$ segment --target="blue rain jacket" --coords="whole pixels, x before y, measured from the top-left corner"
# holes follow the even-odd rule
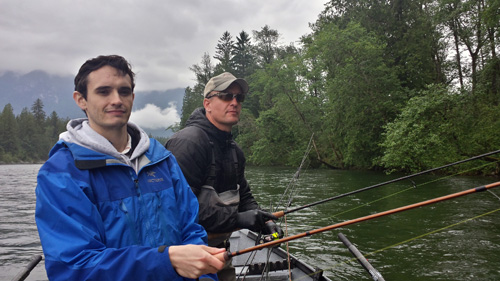
[[[35,217],[45,257],[46,270],[49,280],[186,280],[176,273],[169,260],[168,245],[206,244],[206,232],[197,222],[198,202],[188,185],[173,155],[155,140],[151,138],[148,150],[139,160],[138,173],[131,167],[106,154],[102,154],[73,143],[67,143],[61,139],[51,150],[49,159],[39,171],[36,193],[37,197]],[[217,281],[215,274],[208,277]]]

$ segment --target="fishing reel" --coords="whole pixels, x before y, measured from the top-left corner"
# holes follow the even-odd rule
[[[277,240],[281,238],[278,232],[275,232],[275,233],[263,235],[264,234],[260,233],[259,234],[256,240],[256,245],[263,244]],[[278,244],[273,247],[279,247],[280,244]]]
[[[284,236],[284,234],[281,228],[277,225],[275,221],[271,220],[270,220],[265,223],[265,225],[259,234],[256,240],[256,245],[261,244],[263,244],[277,240],[278,240]],[[263,235],[262,232],[263,231],[266,233],[271,233],[269,234]],[[273,247],[277,247],[281,244],[277,244],[277,245]]]

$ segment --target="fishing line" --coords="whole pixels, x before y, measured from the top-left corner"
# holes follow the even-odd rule
[[[461,221],[429,232],[391,245],[372,252],[367,253],[363,253],[364,256],[371,256],[381,252],[413,241],[427,236],[459,225],[494,213],[500,211],[500,208],[499,208],[471,218],[466,219]],[[399,192],[397,192],[392,194],[365,204],[347,211],[339,213],[331,217],[334,217],[340,214],[346,213],[351,211],[362,207],[367,205],[407,191],[412,189],[415,187],[411,187]],[[349,264],[355,262],[357,258],[352,258],[325,269],[326,270],[331,270],[344,264]],[[450,177],[472,170],[477,169],[490,164],[493,164],[500,161],[496,161],[496,162],[483,165],[476,168],[469,169],[469,170],[452,175],[440,178],[440,180]],[[487,188],[486,192],[487,191],[495,197],[500,200],[500,197],[491,190]],[[421,186],[432,183],[438,180],[434,180],[418,185]],[[312,276],[318,272],[313,273],[307,276]]]
[[[432,234],[451,228],[459,225],[482,217],[496,212],[500,211],[500,208],[493,210],[477,216],[470,218],[464,220],[447,226],[441,228],[409,239],[383,248],[372,252],[366,255],[370,255],[378,253],[388,249],[391,248],[410,242],[414,240],[419,239]]]
[[[248,257],[241,270],[239,275],[237,275],[237,281],[241,280],[239,279],[245,280],[248,271],[249,270],[245,271],[244,275],[243,272],[245,268],[249,263],[253,262],[254,259],[257,253],[258,252],[252,252]],[[243,277],[241,279],[242,273],[243,275]]]
[[[430,169],[413,174],[398,178],[366,187],[356,190],[321,200],[289,210],[272,213],[277,217],[281,217],[285,214],[294,212],[317,205],[324,203],[350,195],[351,195],[372,189],[389,184],[412,178],[418,176],[429,173],[452,166],[481,158],[490,155],[495,154],[500,152],[500,150],[498,150],[479,155],[466,159],[462,160],[435,168]],[[493,163],[499,162],[500,160],[498,160]],[[491,163],[485,164],[490,165]],[[472,169],[478,169],[477,168]]]
[[[283,209],[287,210],[291,204],[293,199],[298,193],[297,183],[300,177],[302,169],[305,165],[309,155],[312,148],[312,144],[314,133],[312,133],[308,144],[305,152],[303,156],[300,164],[292,179],[286,188],[276,205],[275,211],[280,207],[278,206],[284,205]],[[288,264],[288,270],[291,281],[291,273],[290,254],[288,245],[288,241],[286,244],[286,249]],[[285,232],[285,236],[288,236],[288,229],[287,225],[286,216],[284,216],[284,220],[279,221],[280,228],[282,225],[282,221],[284,224]],[[269,250],[267,260],[266,267],[268,266],[269,258],[271,253]],[[283,204],[286,196],[287,198],[287,203]],[[273,210],[272,206],[269,210]]]
[[[489,192],[495,197],[500,200],[500,197],[490,190],[487,191]]]
[[[290,205],[293,198],[296,194],[297,187],[296,182],[298,181],[302,169],[312,148],[311,144],[313,139],[314,134],[313,132],[310,139],[306,150],[299,166],[292,179],[281,196],[277,204],[276,205],[276,209],[281,205],[288,192],[288,201],[285,205],[285,209]],[[239,276],[242,276],[243,271],[248,264],[252,263],[256,256],[256,252],[248,257],[243,266]],[[266,264],[261,277],[262,280],[264,273],[265,269],[268,268],[269,260],[271,253],[269,250],[266,260]],[[270,210],[273,210],[272,203],[270,203]],[[243,275],[243,280],[244,280],[248,271]],[[285,219],[285,230],[287,227]],[[287,254],[289,255],[288,249]],[[240,278],[238,276],[238,281]],[[278,224],[281,226],[281,223]]]
[[[344,226],[349,224],[363,221],[366,219],[371,219],[376,217],[394,213],[398,210],[407,210],[407,207],[402,207],[376,214],[341,223],[308,232],[305,234],[300,234],[280,239],[278,240],[284,240],[288,245],[288,241],[302,237]],[[371,186],[355,191],[355,193],[367,190],[372,188],[402,180],[426,173],[461,163],[462,163],[488,155],[500,152],[500,150],[498,151],[492,152],[467,159],[418,173],[386,182]],[[256,246],[241,251],[231,252],[226,252],[227,256],[224,258],[230,258],[233,256],[242,254],[248,251],[254,251],[262,247]],[[334,197],[316,202],[315,203],[300,207],[287,212],[282,212],[281,216],[283,216],[287,213],[319,204],[338,198],[339,197]],[[446,196],[425,201],[428,202],[438,202],[437,199],[446,198],[445,200],[450,198],[454,198],[455,194]],[[298,178],[300,173],[299,173],[307,153],[305,154],[300,167],[294,176],[294,178]],[[384,197],[386,198],[391,197],[399,193],[404,192],[412,188]],[[471,192],[468,191],[456,193],[457,194],[463,194],[457,196],[468,194]],[[421,204],[426,202],[419,202],[410,206],[421,206]],[[445,177],[426,183],[426,184],[447,178],[447,177]],[[484,190],[487,190],[489,187],[483,185]],[[267,244],[277,245],[276,243],[268,242]],[[492,165],[493,163],[489,163],[482,166]],[[354,193],[348,193],[341,196],[353,194]],[[473,192],[482,191],[477,189]],[[375,201],[383,200],[385,198],[382,198]],[[414,187],[416,187],[415,183],[412,181]],[[478,167],[469,170],[478,169]],[[458,175],[465,172],[457,173]],[[500,162],[499,160],[494,163]],[[291,198],[289,202],[291,204]],[[368,205],[369,203],[363,205]],[[357,208],[363,207],[361,206]]]
[[[265,275],[265,279],[264,280],[269,280],[269,273],[270,271],[269,260],[272,253],[272,249],[268,248],[267,249],[267,256],[266,258],[267,260],[261,275],[260,280],[263,280],[263,279]]]
[[[500,211],[500,208],[493,210],[477,216],[463,220],[459,222],[449,225],[415,237],[402,241],[380,249],[367,253],[363,253],[364,256],[372,256],[383,251],[405,244],[410,242],[424,237],[442,231],[459,225],[494,213]],[[356,261],[356,258],[352,258],[345,260],[336,264],[330,267],[325,270],[332,270],[336,268]],[[313,276],[310,273],[309,276]]]
[[[278,245],[282,243],[313,235],[338,228],[381,217],[429,205],[448,200],[483,191],[500,186],[500,181],[496,182],[484,185],[454,193],[407,205],[381,212],[338,223],[324,227],[307,231],[303,233],[297,234],[279,239],[275,240],[269,242],[233,252],[228,251],[223,253],[223,256],[226,261],[233,257],[241,255],[249,252],[271,247]]]
[[[259,250],[265,248],[273,247],[282,243],[317,234],[353,224],[401,212],[429,205],[448,200],[469,195],[473,193],[477,193],[500,186],[500,181],[479,186],[458,192],[431,199],[381,212],[335,224],[320,228],[307,231],[306,232],[294,235],[251,247],[233,252],[228,251],[223,254],[223,258],[227,261],[234,257],[250,252]],[[498,209],[475,217],[479,217],[496,212]],[[441,229],[445,229],[461,223],[456,223]],[[410,241],[426,235],[421,235],[416,238],[405,240]],[[394,244],[392,247],[396,246],[403,243]],[[434,233],[440,230],[436,230],[429,233]],[[473,219],[468,219],[464,221],[469,221]]]
[[[287,200],[286,204],[283,204],[285,210],[290,206],[293,199],[297,194],[298,192],[296,183],[300,177],[301,171],[304,166],[312,148],[312,142],[314,134],[313,132],[310,139],[307,147],[300,164],[292,179],[286,188],[276,205],[277,208],[282,205],[282,204],[285,199],[285,197],[288,197]]]
[[[291,260],[289,248],[289,244],[290,243],[286,242],[286,248],[288,268],[289,276],[289,280],[291,280]],[[286,218],[286,214],[284,217],[285,227],[285,236],[288,236],[288,226]]]
[[[471,171],[480,169],[490,165],[497,164],[500,160],[497,161],[485,164],[455,173],[455,174],[444,176],[437,179],[425,182],[417,185],[412,181],[413,186],[409,188],[399,191],[393,193],[388,195],[366,203],[347,210],[341,212],[330,216],[321,218],[321,219],[315,222],[318,223],[332,219],[344,214],[357,210],[372,204],[400,194],[416,188],[431,184],[442,180],[460,175]],[[491,189],[487,191],[492,192]]]
[[[405,189],[380,198],[364,204],[358,206],[342,212],[338,213],[326,218],[319,221],[317,222],[320,222],[326,219],[330,219],[346,213],[348,213],[350,212],[372,204],[397,195],[404,192],[414,189],[414,187],[410,187],[410,188]]]

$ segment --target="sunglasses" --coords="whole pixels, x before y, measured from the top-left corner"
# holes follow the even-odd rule
[[[237,101],[238,102],[242,103],[245,99],[245,94],[241,94],[241,93],[236,94],[224,92],[218,92],[206,98],[209,99],[215,96],[216,96],[222,100],[225,101],[232,101],[235,97]]]

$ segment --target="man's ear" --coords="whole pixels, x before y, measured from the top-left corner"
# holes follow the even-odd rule
[[[80,92],[76,91],[74,91],[73,96],[73,98],[78,107],[84,111],[86,111],[87,107],[87,102],[86,100]]]
[[[206,97],[203,102],[203,105],[206,111],[207,112],[211,112],[211,106],[210,106],[211,104],[210,99],[206,99]]]

